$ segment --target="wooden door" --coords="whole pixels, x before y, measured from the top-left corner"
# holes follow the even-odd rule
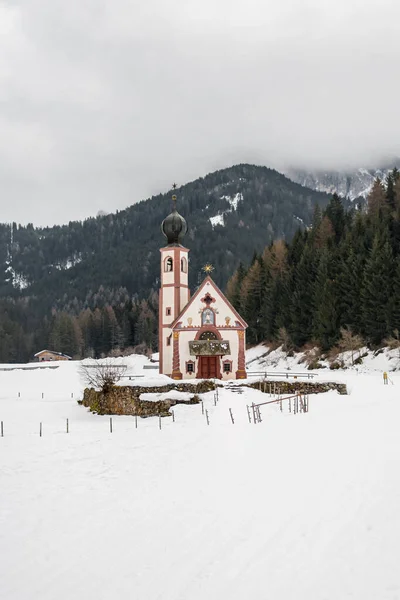
[[[217,357],[213,356],[215,357],[208,357],[208,365],[209,373],[208,378],[216,378],[217,376]]]
[[[200,377],[204,379],[214,378],[218,378],[217,369],[217,363],[218,357],[208,356],[201,356],[200,359]]]
[[[205,379],[209,378],[209,357],[203,356],[202,356],[200,360],[201,360],[201,378]]]

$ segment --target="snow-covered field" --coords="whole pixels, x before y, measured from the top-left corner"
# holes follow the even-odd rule
[[[393,360],[386,354],[368,360],[363,368],[340,371],[318,370],[318,379],[333,379],[347,382],[350,396],[340,396],[336,392],[310,397],[309,413],[294,415],[274,405],[262,409],[263,423],[255,425],[248,422],[246,404],[270,399],[262,393],[251,389],[240,395],[225,386],[215,407],[213,392],[202,396],[211,421],[208,426],[200,405],[175,407],[175,421],[164,417],[160,431],[158,418],[139,419],[137,429],[133,417],[113,417],[113,433],[109,429],[109,417],[94,416],[76,402],[83,389],[78,373],[79,363],[62,363],[58,369],[0,371],[0,418],[4,423],[4,437],[0,439],[0,598],[6,600],[136,599],[141,600],[394,600],[400,598],[400,373],[389,373],[390,384],[382,385],[382,370],[388,370]],[[260,359],[265,349],[249,350],[249,369],[272,368],[305,371],[305,367],[276,354]],[[146,375],[135,383],[163,382],[167,379],[142,368],[148,359],[131,357],[126,372]],[[39,437],[39,422],[43,422],[43,436]],[[230,422],[230,407],[236,423]]]

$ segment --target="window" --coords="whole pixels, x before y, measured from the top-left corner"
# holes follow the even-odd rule
[[[186,373],[194,373],[195,371],[195,365],[194,361],[187,361],[186,364]]]
[[[181,260],[181,270],[182,272],[186,273],[186,260],[187,259],[183,258]]]
[[[171,345],[171,336],[168,336],[166,339],[166,345],[169,346]]]
[[[167,257],[165,260],[165,263],[164,268],[165,272],[171,272],[173,269],[173,260],[171,257]]]
[[[224,373],[228,373],[232,372],[232,361],[224,361],[223,366],[223,371]]]
[[[217,334],[211,331],[206,331],[202,333],[201,334],[199,338],[201,340],[216,340],[218,339]]]
[[[171,315],[171,307],[167,307],[166,310],[166,315],[169,316]]]

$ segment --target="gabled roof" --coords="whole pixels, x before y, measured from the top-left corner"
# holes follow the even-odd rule
[[[179,321],[181,321],[183,316],[186,311],[203,291],[205,286],[208,282],[212,285],[215,290],[222,298],[232,312],[243,327],[247,329],[248,325],[244,320],[238,313],[223,293],[209,275],[203,281],[195,293],[191,298],[178,316],[171,325],[171,330],[175,327]]]
[[[67,355],[60,352],[53,351],[51,350],[45,349],[35,354],[34,357],[36,357],[46,352],[50,354],[54,354],[54,355],[66,357],[66,358],[71,359],[71,357]]]

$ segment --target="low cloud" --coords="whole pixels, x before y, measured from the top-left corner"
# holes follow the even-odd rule
[[[2,194],[0,221],[33,222],[37,225],[59,223],[122,208],[158,192],[166,191],[175,179],[181,184],[216,169],[240,162],[252,162],[280,168],[296,165],[311,169],[368,166],[380,163],[383,156],[400,155],[400,127],[397,118],[400,5],[392,1],[325,0],[320,2],[285,0],[240,2],[236,0],[175,1],[148,0],[145,4],[126,0],[107,1],[15,0],[0,3],[0,180]]]

